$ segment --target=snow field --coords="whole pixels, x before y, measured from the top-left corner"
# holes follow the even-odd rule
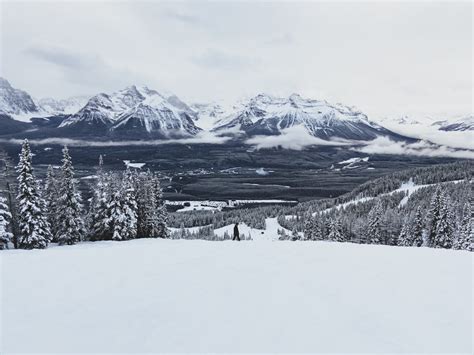
[[[404,248],[324,242],[209,242],[203,241],[142,239],[125,242],[100,242],[30,251],[14,250],[1,252],[2,338],[0,353],[25,352],[45,353],[90,352],[353,352],[374,353],[429,352],[472,353],[472,253],[423,248]]]

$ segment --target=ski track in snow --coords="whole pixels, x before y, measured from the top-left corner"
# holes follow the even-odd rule
[[[220,242],[142,239],[125,242],[99,242],[29,251],[20,250],[2,251],[0,255],[2,270],[2,353],[63,353],[226,352],[274,352],[417,353],[472,353],[472,254],[460,251],[422,248],[409,248],[324,242]]]

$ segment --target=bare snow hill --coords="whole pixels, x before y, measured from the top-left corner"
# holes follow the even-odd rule
[[[66,353],[219,352],[398,353],[472,353],[472,255],[467,252],[421,248],[403,248],[321,242],[218,242],[146,239],[127,242],[100,242],[30,251],[18,250],[0,252],[2,271],[2,334],[1,353]]]

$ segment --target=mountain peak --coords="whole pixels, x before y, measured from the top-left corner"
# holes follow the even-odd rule
[[[4,79],[6,78],[0,77],[0,87],[3,88],[7,88],[11,89],[12,87],[8,80]]]

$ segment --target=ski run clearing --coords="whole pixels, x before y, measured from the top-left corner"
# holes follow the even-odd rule
[[[29,251],[19,250],[0,252],[2,289],[1,353],[50,353],[233,352],[302,352],[399,353],[403,352],[430,353],[472,353],[472,253],[460,251],[420,248],[410,248],[323,242],[254,242],[143,239],[124,242],[99,242]]]

